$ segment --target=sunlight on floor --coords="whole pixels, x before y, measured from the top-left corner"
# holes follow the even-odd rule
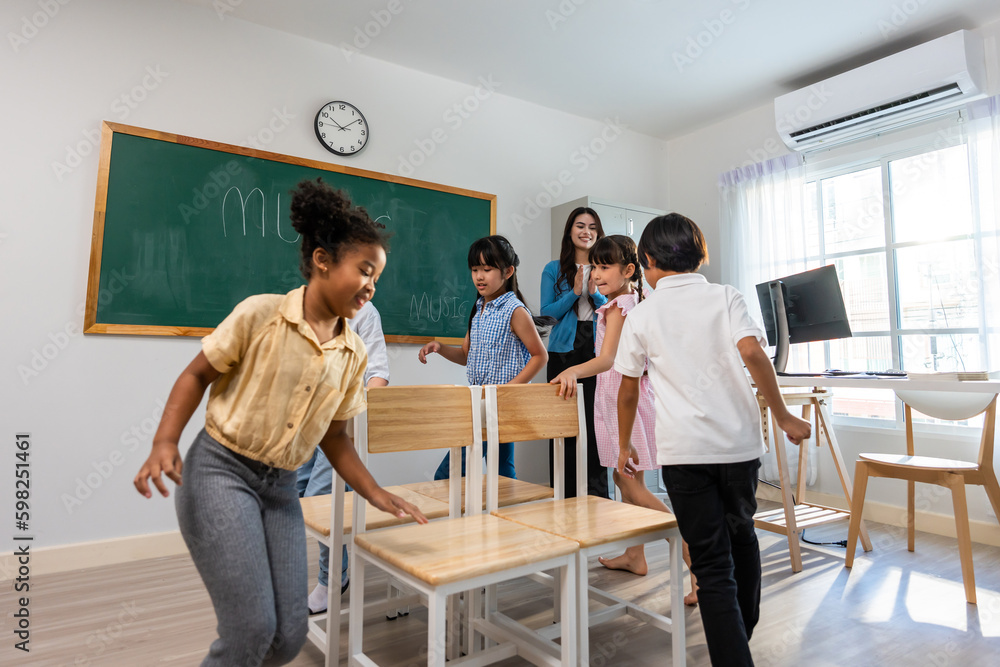
[[[967,604],[962,580],[954,581],[918,572],[909,572],[905,602],[907,611],[911,619],[916,622],[952,628],[963,632],[968,630],[967,618],[964,612]],[[959,609],[963,613],[955,613]],[[927,602],[934,601],[933,605]]]
[[[856,561],[843,596],[848,599],[857,598],[860,614],[858,619],[865,623],[882,623],[890,621],[893,616],[897,595],[901,581],[902,573],[898,567],[874,570],[868,563],[863,566],[861,561]]]

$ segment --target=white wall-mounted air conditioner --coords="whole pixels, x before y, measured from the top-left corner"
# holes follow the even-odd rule
[[[971,31],[961,30],[776,98],[774,103],[777,130],[785,144],[793,150],[804,151],[830,147],[938,116],[956,107],[985,96],[986,75],[982,39]]]

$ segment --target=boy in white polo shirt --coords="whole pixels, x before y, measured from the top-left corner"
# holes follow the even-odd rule
[[[756,508],[757,473],[764,448],[758,408],[744,365],[774,414],[777,424],[795,444],[810,436],[810,423],[790,414],[782,398],[773,367],[763,348],[764,333],[750,317],[743,296],[731,286],[712,284],[695,272],[708,258],[705,239],[694,221],[674,213],[651,220],[644,231],[637,250],[649,283],[655,292],[632,310],[622,331],[614,368],[623,374],[618,400],[620,446],[619,473],[632,475],[630,460],[638,460],[628,440],[635,419],[640,378],[647,366],[655,397],[657,457],[682,536],[689,545],[693,571],[699,582],[699,602],[712,664],[718,667],[753,665],[748,642],[759,616],[761,576],[760,554],[753,519]]]

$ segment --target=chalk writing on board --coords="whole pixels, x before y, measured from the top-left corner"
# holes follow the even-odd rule
[[[409,316],[411,321],[426,320],[437,322],[443,319],[460,319],[467,316],[469,301],[459,301],[459,297],[432,297],[427,292],[423,292],[418,299],[417,294],[411,295],[410,310]]]
[[[222,226],[224,237],[228,237],[226,213],[227,212],[226,203],[233,191],[239,204],[238,215],[242,230],[243,236],[246,236],[246,213],[247,205],[255,194],[259,194],[261,205],[261,236],[264,237],[266,224],[265,220],[266,200],[264,194],[260,188],[254,188],[244,197],[239,187],[235,186],[228,189],[222,201]],[[293,239],[284,238],[281,231],[281,215],[280,192],[277,199],[275,222],[275,228],[279,239],[287,243],[293,244],[298,242],[300,234]]]

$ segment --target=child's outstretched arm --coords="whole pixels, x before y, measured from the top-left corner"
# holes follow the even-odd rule
[[[418,353],[418,358],[421,363],[426,364],[426,358],[428,354],[437,353],[452,362],[463,366],[467,364],[468,353],[470,344],[470,335],[467,333],[461,346],[454,346],[441,343],[437,341],[432,341],[424,345]]]
[[[376,508],[400,517],[410,514],[419,523],[427,523],[427,519],[416,507],[397,496],[386,491],[379,486],[358,456],[347,430],[348,421],[333,421],[319,445],[331,464],[350,486]]]
[[[778,427],[785,432],[791,442],[798,444],[811,436],[811,426],[809,422],[793,415],[789,412],[781,394],[774,368],[757,338],[753,336],[747,336],[738,341],[737,348],[758,390],[764,397],[775,418]]]
[[[559,395],[568,400],[574,396],[578,379],[594,376],[607,371],[613,367],[618,346],[625,318],[620,308],[612,305],[606,312],[606,329],[600,353],[595,358],[567,369],[551,380],[552,384],[561,384]]]
[[[153,440],[152,450],[133,482],[138,492],[149,499],[152,494],[148,486],[149,478],[163,497],[167,497],[170,493],[161,478],[164,474],[178,485],[182,483],[181,475],[183,464],[180,456],[178,444],[181,433],[200,403],[206,389],[221,374],[209,362],[202,351],[191,361],[174,384],[163,411],[160,423]]]
[[[546,365],[548,359],[547,350],[542,342],[531,316],[525,308],[518,307],[511,315],[510,325],[514,333],[522,342],[531,356],[530,360],[520,372],[507,383],[509,384],[518,384],[529,383]]]
[[[623,375],[619,389],[617,405],[619,441],[619,455],[617,468],[619,473],[629,478],[634,478],[636,470],[631,462],[638,465],[638,455],[630,439],[632,434],[639,401],[641,377],[635,377]]]

